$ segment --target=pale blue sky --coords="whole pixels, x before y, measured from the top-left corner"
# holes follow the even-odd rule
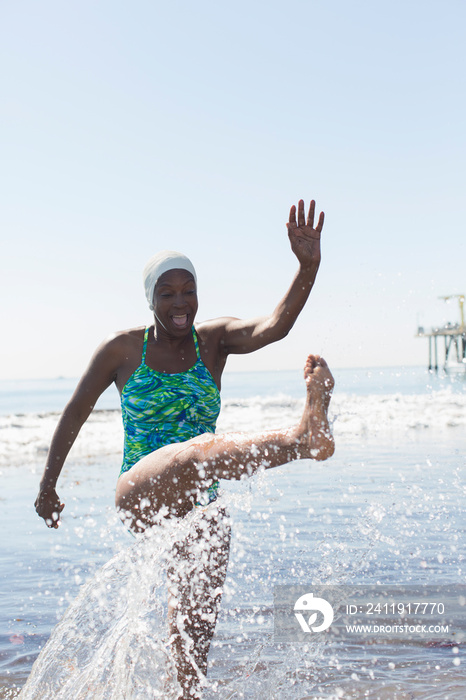
[[[176,248],[191,256],[199,275],[200,319],[219,315],[250,316],[271,312],[290,282],[297,265],[288,245],[285,225],[291,204],[314,197],[325,214],[322,265],[309,303],[288,339],[253,355],[230,359],[230,370],[300,368],[308,351],[319,352],[335,367],[426,364],[427,342],[413,337],[417,326],[458,320],[457,305],[437,301],[440,295],[466,292],[464,211],[466,106],[464,33],[466,6],[462,0],[270,1],[155,1],[21,0],[0,3],[0,53],[2,65],[1,190],[0,225],[4,242],[0,265],[3,318],[1,377],[78,376],[96,345],[112,331],[150,322],[140,275],[146,259],[160,248]]]

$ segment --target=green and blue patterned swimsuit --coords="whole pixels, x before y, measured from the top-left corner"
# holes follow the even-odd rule
[[[201,359],[197,336],[193,326],[192,330],[196,351],[197,361],[188,371],[172,374],[158,372],[148,367],[145,361],[149,328],[145,332],[141,363],[126,383],[121,394],[121,403],[124,432],[124,452],[123,463],[120,474],[129,470],[144,456],[166,445],[182,442],[207,432],[214,433],[221,403],[219,391],[209,371]],[[215,500],[218,488],[218,481],[208,488],[207,501]]]

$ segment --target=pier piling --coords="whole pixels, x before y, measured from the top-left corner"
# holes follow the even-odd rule
[[[448,364],[454,345],[455,350],[456,360],[459,365],[463,365],[466,371],[466,327],[464,317],[464,302],[465,296],[461,294],[441,297],[439,298],[446,300],[453,298],[458,298],[460,311],[460,324],[448,323],[440,328],[432,328],[430,331],[426,332],[423,327],[418,327],[417,337],[428,337],[428,367],[429,371],[438,371],[439,366],[438,357],[438,346],[437,341],[439,337],[444,337],[444,362],[443,367],[446,371]]]

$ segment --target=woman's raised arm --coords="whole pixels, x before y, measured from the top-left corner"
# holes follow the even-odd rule
[[[225,353],[249,353],[285,337],[291,329],[308,298],[315,281],[321,258],[320,238],[324,222],[324,212],[320,213],[317,225],[314,229],[315,201],[311,201],[307,218],[305,216],[304,201],[300,199],[297,210],[292,205],[287,226],[291,247],[299,262],[299,268],[288,290],[271,315],[245,320],[231,318],[221,320],[224,324],[221,342]]]

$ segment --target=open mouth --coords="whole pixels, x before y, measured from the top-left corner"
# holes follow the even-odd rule
[[[186,326],[188,322],[188,316],[189,315],[186,314],[182,315],[175,315],[171,317],[173,322],[176,327],[182,328]]]

